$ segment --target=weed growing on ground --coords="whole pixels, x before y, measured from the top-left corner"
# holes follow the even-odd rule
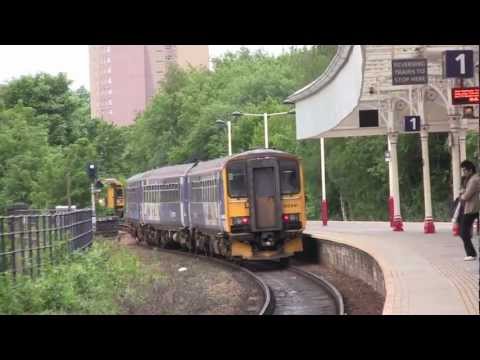
[[[25,276],[17,276],[15,282],[11,275],[0,275],[0,314],[117,314],[124,313],[124,304],[142,305],[146,300],[144,294],[148,293],[149,288],[163,279],[161,274],[152,274],[136,257],[114,242],[108,241],[96,241],[88,251],[74,253],[59,260],[56,264],[46,266],[42,271],[42,275],[35,279]]]

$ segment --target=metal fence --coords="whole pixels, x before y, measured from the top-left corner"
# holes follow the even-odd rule
[[[54,263],[62,256],[76,250],[82,249],[90,245],[93,239],[92,224],[92,213],[90,209],[64,212],[48,211],[42,214],[19,215],[0,217],[0,274],[10,272],[15,278],[18,274],[29,275],[34,277],[40,274],[42,267],[48,264]]]

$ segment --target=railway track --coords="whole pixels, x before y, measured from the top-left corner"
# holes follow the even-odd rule
[[[258,315],[344,315],[344,306],[342,296],[334,286],[324,279],[317,275],[293,266],[282,268],[275,262],[261,262],[245,263],[240,266],[229,261],[213,257],[198,254],[194,254],[183,251],[149,246],[143,243],[142,246],[160,251],[188,257],[195,257],[231,269],[244,272],[252,278],[263,294],[263,298],[260,302],[256,299],[257,304],[261,303],[260,310],[251,314]]]
[[[336,288],[323,278],[314,274],[293,266],[283,269],[274,263],[251,263],[245,266],[256,274],[268,285],[272,292],[272,296],[275,301],[275,306],[272,313],[274,315],[344,315],[344,306],[342,297]]]

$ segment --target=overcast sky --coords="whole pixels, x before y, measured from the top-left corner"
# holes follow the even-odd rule
[[[73,80],[73,88],[75,89],[83,85],[89,90],[88,45],[0,45],[0,84],[23,75],[41,72],[56,74],[60,72],[66,72],[69,79]],[[221,55],[228,51],[236,51],[245,46],[252,50],[256,50],[262,48],[266,51],[272,54],[277,55],[281,54],[282,50],[288,50],[290,45],[209,45],[210,58],[221,56]]]

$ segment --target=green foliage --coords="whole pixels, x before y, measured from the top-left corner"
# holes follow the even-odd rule
[[[89,93],[83,88],[73,91],[69,88],[70,81],[62,74],[55,76],[44,74],[22,77],[0,87],[0,211],[8,204],[21,201],[40,208],[70,203],[81,207],[90,205],[89,183],[85,173],[86,162],[93,161],[97,164],[100,177],[115,177],[124,182],[131,175],[168,164],[177,164],[226,156],[227,150],[226,128],[216,124],[217,119],[232,120],[233,153],[264,146],[263,117],[242,117],[236,120],[230,115],[234,111],[257,113],[286,111],[290,108],[283,103],[286,97],[323,73],[335,52],[336,46],[317,45],[310,48],[293,48],[278,57],[270,56],[260,51],[253,53],[246,49],[213,60],[215,71],[170,67],[159,91],[132,126],[119,128],[100,119],[90,119]],[[379,136],[326,140],[326,182],[330,216],[335,219],[382,220],[387,220],[388,165],[384,160],[387,139]],[[308,217],[316,219],[320,217],[321,180],[319,140],[296,141],[294,116],[286,115],[269,118],[270,147],[299,155],[303,159]],[[407,220],[423,220],[423,186],[420,142],[417,135],[402,135],[399,140],[398,151],[402,215]],[[433,209],[435,218],[448,220],[451,198],[451,182],[450,157],[446,134],[431,134],[429,142]],[[477,134],[468,134],[467,139],[467,154],[477,155]]]
[[[116,216],[115,209],[109,208],[103,206],[97,205],[96,208],[96,214],[97,218],[112,216]]]
[[[388,167],[384,160],[385,137],[359,137],[361,138],[329,139],[325,140],[326,154],[327,197],[331,207],[333,218],[341,218],[340,195],[344,201],[344,206],[347,219],[368,220],[386,220],[386,215],[388,192]]]
[[[10,82],[0,88],[0,211],[10,204],[17,202],[24,202],[36,208],[47,208],[70,203],[79,207],[90,206],[90,184],[85,171],[86,164],[91,161],[95,161],[99,168],[99,176],[112,177],[124,177],[126,172],[122,158],[125,146],[127,129],[122,129],[98,119],[90,119],[89,94],[84,87],[74,91],[69,88],[70,82],[63,73],[56,76],[45,74],[40,74],[33,76],[24,76]]]
[[[158,280],[160,275],[153,275],[139,262],[138,258],[117,244],[106,241],[100,242],[96,241],[91,249],[85,252],[77,252],[64,259],[58,264],[47,266],[39,278],[19,277],[15,281],[10,277],[4,275],[0,276],[0,314],[117,314],[122,312],[121,304],[125,302],[141,304],[143,300],[141,295],[154,281]]]
[[[129,175],[159,166],[187,162],[195,159],[204,160],[226,155],[226,138],[224,129],[215,124],[216,119],[231,120],[230,114],[234,111],[253,112],[277,112],[289,110],[282,102],[288,95],[322,73],[333,53],[335,48],[316,47],[312,50],[298,49],[278,57],[269,56],[261,52],[250,53],[246,48],[235,54],[229,53],[220,59],[215,60],[215,71],[189,69],[188,72],[177,68],[170,68],[162,88],[146,111],[139,117],[129,133],[125,155]],[[238,152],[263,145],[263,118],[245,118],[233,122],[233,151]],[[295,153],[302,147],[295,139],[295,124],[292,116],[274,117],[269,121],[270,146]]]
[[[42,159],[48,155],[49,150],[48,146],[47,133],[42,126],[34,124],[33,119],[33,109],[17,106],[13,109],[5,110],[0,113],[0,204],[8,205],[17,202],[32,203],[33,190],[37,184],[37,178],[42,169]]]
[[[72,83],[66,77],[66,75],[61,73],[57,76],[41,73],[34,76],[23,76],[19,79],[13,80],[6,86],[2,92],[3,102],[7,108],[12,108],[16,106],[28,107],[34,109],[36,114],[35,121],[41,123],[48,129],[49,143],[52,145],[65,145],[75,141],[75,136],[78,129],[79,113],[81,107],[82,97],[70,91],[69,86]]]

